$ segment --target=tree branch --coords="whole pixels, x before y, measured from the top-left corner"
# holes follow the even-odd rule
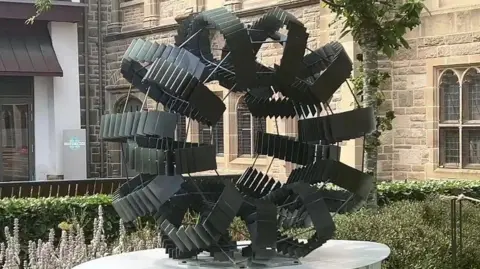
[[[331,0],[321,0],[321,1],[330,6],[336,8],[342,8],[346,6],[338,4],[337,4],[333,2],[331,2],[335,0],[329,1]],[[362,0],[358,0],[360,1]]]

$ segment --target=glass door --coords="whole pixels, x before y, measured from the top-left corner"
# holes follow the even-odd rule
[[[33,175],[33,122],[32,107],[31,103],[16,99],[9,100],[1,98],[0,103],[0,182],[17,181],[28,181],[32,179]]]

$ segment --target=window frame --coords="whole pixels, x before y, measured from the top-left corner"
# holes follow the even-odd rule
[[[188,137],[188,118],[179,114],[178,115],[177,122],[174,135],[174,139],[177,141],[187,141]],[[183,132],[182,130],[183,128]]]
[[[465,112],[469,112],[470,106],[468,100],[464,100],[465,96],[464,83],[465,76],[472,70],[474,70],[480,74],[480,65],[459,65],[457,66],[447,66],[438,70],[435,88],[438,93],[438,116],[437,121],[438,125],[437,136],[438,138],[437,145],[439,152],[437,164],[439,168],[456,169],[465,169],[480,170],[480,163],[469,163],[470,154],[466,153],[467,149],[464,148],[469,139],[464,135],[468,135],[468,129],[475,129],[480,131],[480,120],[474,120],[468,119],[469,115]],[[458,79],[459,109],[459,116],[458,120],[443,120],[444,91],[441,87],[442,76],[448,71],[452,71]],[[453,129],[457,133],[459,146],[458,147],[458,163],[447,163],[445,153],[447,150],[445,142],[444,132],[450,129]]]

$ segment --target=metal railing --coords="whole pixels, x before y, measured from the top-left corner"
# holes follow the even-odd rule
[[[60,180],[38,181],[1,182],[0,183],[0,199],[7,198],[30,198],[53,197],[78,196],[101,194],[111,194],[122,184],[126,182],[126,178],[98,178],[94,179],[74,180]],[[194,179],[207,180],[210,178],[219,178],[216,176],[193,176]],[[239,175],[223,175],[220,177],[234,179],[239,177]]]
[[[450,225],[451,241],[452,263],[452,268],[457,268],[458,258],[462,253],[463,247],[463,228],[463,211],[464,203],[467,202],[475,203],[480,205],[480,200],[466,196],[462,194],[457,196],[442,196],[439,198],[446,200],[450,200]]]

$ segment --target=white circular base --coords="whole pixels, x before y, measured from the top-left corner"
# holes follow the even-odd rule
[[[304,258],[300,259],[301,264],[289,266],[282,266],[281,269],[377,269],[381,268],[381,264],[390,254],[390,249],[386,245],[378,243],[361,241],[330,240],[325,244],[314,251]],[[75,269],[184,269],[197,268],[199,267],[186,264],[181,264],[179,260],[174,260],[169,258],[164,249],[153,249],[148,250],[126,253],[106,257],[90,261],[72,268]],[[212,269],[215,267],[203,267],[206,269]]]

